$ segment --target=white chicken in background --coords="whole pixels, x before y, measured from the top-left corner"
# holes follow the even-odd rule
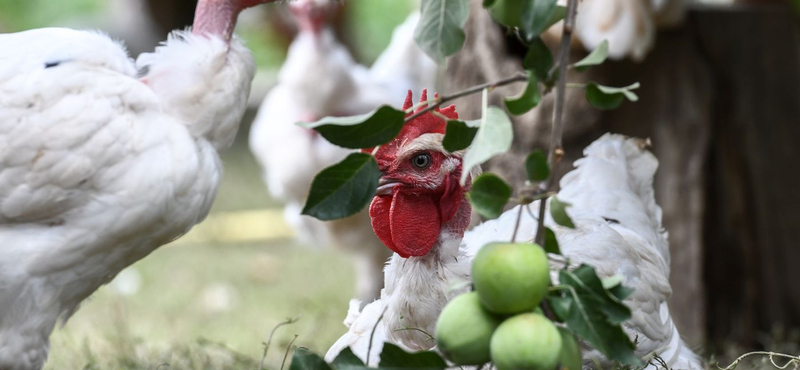
[[[368,364],[377,365],[384,340],[414,351],[434,348],[435,342],[425,333],[434,333],[437,317],[448,301],[463,290],[451,290],[456,281],[469,279],[472,258],[482,246],[490,242],[511,240],[517,208],[507,211],[500,218],[486,222],[465,233],[471,217],[471,208],[464,195],[470,189],[459,185],[463,152],[447,153],[440,144],[446,127],[443,119],[427,113],[407,124],[396,140],[382,146],[376,155],[382,173],[377,194],[370,207],[373,228],[384,244],[395,252],[386,268],[385,285],[381,299],[368,305],[360,313],[353,303],[345,321],[350,330],[327,351],[326,360],[332,361],[343,348],[350,347],[357,356],[366,361],[371,331],[376,328]],[[669,256],[666,232],[662,229],[660,207],[655,203],[652,182],[658,161],[640,146],[640,140],[607,134],[585,149],[585,157],[575,163],[577,168],[562,178],[559,198],[572,204],[569,210],[577,229],[558,227],[549,218],[545,223],[555,231],[563,253],[573,262],[593,265],[601,277],[621,276],[625,285],[636,290],[624,301],[632,309],[632,318],[623,325],[631,338],[637,337],[637,354],[641,356],[656,353],[673,369],[703,369],[698,359],[682,341],[669,313],[667,301],[671,293],[669,282]],[[525,212],[516,240],[534,240],[536,221]],[[440,109],[439,114],[455,119],[457,115],[452,106]],[[603,358],[595,350],[583,353],[586,362]],[[412,103],[410,94],[403,107],[409,108]],[[538,209],[538,202],[531,204],[532,209]],[[427,99],[423,90],[422,102]]]
[[[618,60],[629,58],[635,61],[642,61],[655,44],[657,28],[673,26],[682,21],[686,8],[686,0],[581,0],[578,6],[574,36],[586,50],[595,50],[604,40],[608,40],[608,54],[610,58]],[[559,23],[547,31],[546,35],[560,38],[563,26]],[[566,6],[566,0],[559,0],[559,5]]]
[[[0,370],[41,370],[47,356],[50,335],[59,318],[64,323],[87,297],[125,268],[160,246],[178,238],[206,216],[215,197],[222,170],[218,152],[231,145],[244,112],[255,68],[252,55],[232,34],[239,11],[271,0],[202,0],[198,3],[193,31],[176,31],[154,53],[141,55],[136,62],[129,58],[124,47],[101,33],[60,28],[48,28],[0,35]],[[137,67],[149,70],[145,76],[137,77]]]
[[[420,13],[415,11],[400,25],[394,31],[389,45],[373,64],[369,71],[369,78],[384,89],[392,100],[385,104],[392,104],[406,94],[408,90],[419,91],[426,88],[431,89],[437,86],[438,65],[418,47],[414,39],[414,31],[420,17]]]
[[[253,123],[249,139],[251,150],[264,169],[264,178],[272,196],[286,202],[284,216],[304,244],[329,246],[350,253],[356,260],[357,295],[367,303],[378,297],[383,281],[383,267],[391,253],[384,248],[370,227],[368,215],[365,211],[345,219],[325,222],[300,214],[313,179],[321,170],[342,160],[353,151],[332,145],[312,130],[297,126],[296,122],[312,122],[326,116],[342,116],[366,113],[384,104],[390,104],[397,99],[395,94],[404,94],[410,88],[432,87],[435,83],[437,67],[415,44],[412,36],[418,15],[413,15],[394,32],[390,45],[370,70],[356,63],[344,46],[339,43],[326,21],[326,14],[336,3],[324,0],[299,0],[288,3],[298,24],[299,32],[289,49],[286,59],[278,75],[278,82],[265,99]]]

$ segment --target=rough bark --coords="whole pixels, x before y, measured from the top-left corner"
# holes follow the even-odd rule
[[[709,296],[708,327],[718,345],[728,341],[749,345],[761,345],[757,338],[779,326],[797,328],[800,324],[800,270],[796,266],[800,258],[800,212],[800,166],[798,141],[800,136],[800,30],[795,13],[786,5],[777,5],[721,11],[706,11],[695,21],[699,44],[708,64],[714,66],[715,96],[713,129],[715,140],[710,167],[714,175],[709,187],[709,215],[706,236],[707,283]]]

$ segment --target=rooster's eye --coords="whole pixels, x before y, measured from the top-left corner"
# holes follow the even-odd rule
[[[431,163],[431,158],[429,154],[424,153],[414,156],[411,161],[414,166],[420,169],[425,169],[429,167]]]

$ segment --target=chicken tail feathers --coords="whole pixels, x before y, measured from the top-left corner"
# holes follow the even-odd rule
[[[630,138],[623,135],[609,133],[596,140],[584,150],[585,157],[576,161],[575,166],[579,169],[566,174],[560,182],[562,190],[558,195],[574,202],[583,209],[596,210],[603,217],[612,222],[618,221],[645,237],[655,246],[668,265],[670,260],[666,231],[662,228],[662,210],[656,203],[653,187],[653,179],[658,166],[658,160],[647,149],[650,145],[649,139]],[[590,189],[599,195],[586,194],[586,189]]]
[[[665,363],[669,369],[680,370],[701,370],[705,368],[699,356],[695,354],[681,338],[677,328],[673,325],[672,339],[666,348],[661,351],[659,355],[661,361],[651,360],[645,370],[655,370],[663,368]]]

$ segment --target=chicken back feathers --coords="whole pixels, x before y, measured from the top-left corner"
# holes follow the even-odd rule
[[[0,35],[0,368],[14,370],[40,369],[46,358],[49,334],[59,318],[65,321],[94,290],[111,280],[120,270],[180,236],[205,217],[215,197],[222,170],[217,150],[229,146],[238,127],[255,68],[250,53],[235,39],[231,44],[216,38],[176,31],[165,45],[141,60],[153,73],[137,79],[135,65],[123,47],[100,33],[51,28]],[[168,81],[172,73],[182,74],[182,84]],[[202,103],[193,110],[178,106],[189,102]]]

